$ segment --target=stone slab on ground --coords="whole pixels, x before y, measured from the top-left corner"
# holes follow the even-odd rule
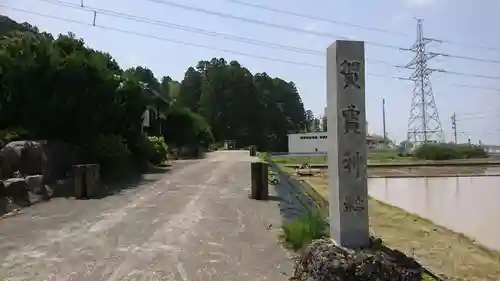
[[[16,216],[0,221],[0,280],[145,280],[287,280],[286,274],[292,272],[293,264],[287,252],[279,246],[277,234],[271,226],[279,227],[281,219],[276,201],[259,201],[249,199],[250,185],[250,156],[244,151],[210,153],[206,159],[180,162],[178,167],[175,163],[171,172],[146,175],[144,180],[136,187],[131,187],[113,196],[85,201],[56,198],[49,202],[24,209]]]

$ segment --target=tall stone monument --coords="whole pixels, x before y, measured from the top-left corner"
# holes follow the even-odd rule
[[[358,41],[337,41],[327,48],[327,102],[328,134],[328,162],[329,184],[330,228],[332,238],[341,246],[348,248],[354,248],[367,246],[369,241],[368,205],[367,178],[366,172],[367,162],[365,95],[365,71],[364,42]]]

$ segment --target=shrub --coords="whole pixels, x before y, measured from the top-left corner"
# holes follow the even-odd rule
[[[93,143],[85,148],[83,157],[86,162],[94,162],[98,163],[103,174],[109,173],[113,170],[118,170],[126,166],[129,162],[131,153],[123,137],[119,135],[100,135]]]
[[[141,170],[147,169],[149,161],[154,157],[155,151],[154,145],[149,140],[145,135],[141,135],[131,140],[130,139],[128,144],[129,148],[132,153],[133,159],[135,166]]]
[[[164,162],[167,158],[168,148],[165,142],[163,137],[151,136],[147,138],[149,139],[148,140],[151,145],[153,151],[149,159],[150,162],[155,165],[158,165]]]
[[[424,144],[414,150],[413,156],[418,159],[433,160],[446,160],[459,159],[480,158],[484,158],[489,157],[485,150],[478,146],[466,144],[439,143],[430,143],[428,144]]]
[[[16,128],[18,129],[8,129],[0,130],[0,148],[3,147],[10,142],[19,140],[28,139],[29,139],[31,135],[30,134],[27,130],[20,128]]]
[[[467,159],[472,158],[486,158],[489,156],[487,152],[482,148],[480,146],[464,144],[459,144],[461,145],[457,145],[457,149],[460,155],[461,153],[462,157],[463,158]]]
[[[294,250],[298,250],[309,244],[312,240],[319,239],[323,238],[328,236],[328,226],[326,222],[318,211],[308,211],[306,215],[302,217],[293,220],[283,225],[283,231],[285,243]]]

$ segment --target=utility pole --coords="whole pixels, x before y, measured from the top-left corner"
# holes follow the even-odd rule
[[[452,127],[454,139],[455,144],[459,143],[458,142],[457,139],[457,135],[456,118],[456,113],[453,113],[452,118],[451,116],[452,123]]]
[[[430,75],[434,70],[427,68],[427,62],[439,54],[427,52],[426,45],[431,42],[440,42],[434,39],[424,38],[423,31],[422,19],[417,19],[417,40],[409,50],[416,53],[414,58],[405,67],[414,70],[409,80],[415,82],[408,124],[407,139],[416,144],[421,144],[430,141],[436,141],[440,142],[444,141],[444,136],[437,108],[434,97],[430,80]]]
[[[383,125],[383,137],[385,142],[387,142],[387,136],[386,123],[386,119],[385,102],[385,98],[382,98],[382,109]]]

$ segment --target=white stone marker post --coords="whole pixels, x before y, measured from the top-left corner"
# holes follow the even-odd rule
[[[366,166],[367,168],[366,123],[365,96],[365,71],[364,42],[358,41],[336,41],[327,48],[327,93],[328,147],[329,201],[330,229],[332,238],[342,247],[351,248],[365,247],[369,244],[368,200]]]

